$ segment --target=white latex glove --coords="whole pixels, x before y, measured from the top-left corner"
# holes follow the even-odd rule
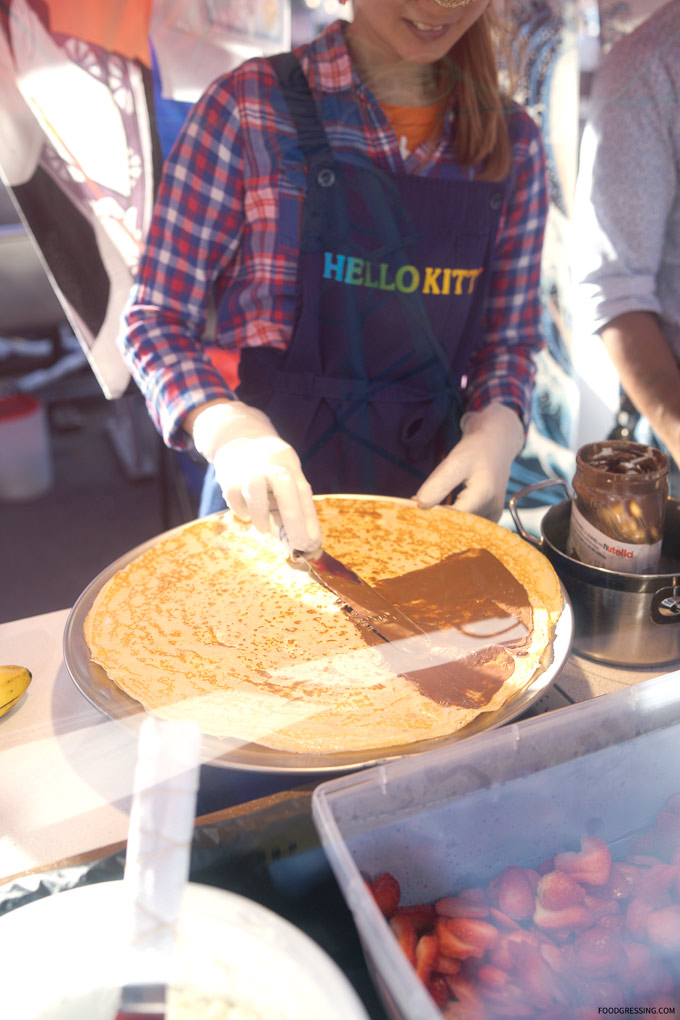
[[[461,484],[465,486],[453,503],[454,508],[498,521],[503,511],[506,491],[512,462],[522,449],[525,439],[524,428],[518,415],[506,405],[494,402],[480,411],[466,413],[461,420],[462,437],[455,447],[434,470],[416,493],[416,501],[420,507],[429,508],[439,503],[454,489]]]
[[[305,552],[315,551],[321,547],[321,533],[311,488],[302,471],[300,461],[294,449],[280,437],[266,414],[239,401],[210,405],[198,414],[194,422],[192,432],[195,448],[215,467],[216,477],[227,503],[237,517],[245,521],[251,521],[260,532],[270,532],[270,504],[275,504],[292,548]]]

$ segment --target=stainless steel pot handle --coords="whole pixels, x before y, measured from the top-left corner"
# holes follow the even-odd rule
[[[650,610],[651,617],[654,623],[661,624],[680,623],[680,588],[676,587],[664,587],[655,592],[652,598]]]
[[[541,542],[528,533],[521,522],[517,505],[520,501],[529,495],[537,491],[558,486],[564,489],[569,499],[573,499],[573,491],[567,482],[559,478],[552,479],[548,478],[535,483],[530,484],[512,495],[509,500],[508,507],[513,520],[521,537],[533,544],[539,549],[541,546]]]

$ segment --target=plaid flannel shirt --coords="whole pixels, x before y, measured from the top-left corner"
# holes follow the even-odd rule
[[[211,399],[232,395],[224,378],[211,361],[205,330],[211,307],[217,310],[212,344],[236,351],[246,345],[287,346],[294,323],[300,220],[305,191],[305,171],[294,128],[270,62],[253,58],[212,84],[194,107],[167,160],[138,273],[125,310],[121,346],[131,373],[145,396],[153,422],[169,444],[182,449],[189,442],[180,425],[187,412]],[[528,424],[535,368],[534,355],[544,344],[540,326],[540,263],[548,200],[544,153],[539,130],[525,111],[515,108],[510,186],[497,234],[481,343],[466,368],[465,409],[478,410],[494,399],[510,405]],[[330,143],[338,159],[360,163],[369,160],[383,170],[457,180],[475,178],[475,168],[460,168],[450,141],[454,115],[450,111],[437,146],[423,146],[403,159],[396,136],[377,101],[353,71],[340,22],[335,22],[311,43],[296,50],[320,109]]]

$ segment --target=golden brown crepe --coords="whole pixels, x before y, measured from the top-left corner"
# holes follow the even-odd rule
[[[452,705],[427,695],[428,684],[391,672],[378,644],[339,602],[301,567],[291,566],[279,541],[240,524],[230,513],[201,519],[165,535],[115,575],[102,587],[85,622],[85,637],[92,657],[119,687],[149,711],[168,718],[194,718],[206,734],[252,741],[287,752],[322,753],[376,749],[447,735],[467,724],[482,710],[496,710],[531,681],[549,659],[554,629],[562,609],[559,581],[550,563],[539,551],[509,531],[479,517],[443,507],[422,511],[409,501],[362,497],[316,497],[325,548],[394,600],[427,629],[460,622],[460,610],[476,600],[479,608],[467,616],[489,615],[496,606],[528,623],[524,640],[504,648],[497,645],[459,663],[465,677]],[[442,597],[453,577],[457,589],[465,579],[470,595]],[[499,568],[490,574],[496,591],[484,592],[491,561]],[[435,600],[428,596],[429,579],[437,577]]]

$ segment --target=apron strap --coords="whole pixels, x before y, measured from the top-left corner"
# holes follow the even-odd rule
[[[297,57],[291,51],[273,55],[269,59],[277,76],[285,100],[297,131],[300,148],[307,166],[317,172],[324,167],[332,168],[334,162],[334,156],[324,127],[318,113],[317,107],[308,82]]]

